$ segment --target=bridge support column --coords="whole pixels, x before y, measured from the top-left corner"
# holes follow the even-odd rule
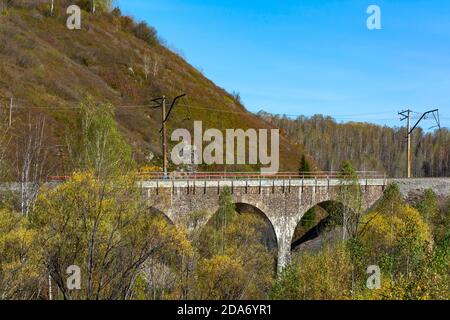
[[[295,223],[292,223],[285,221],[283,223],[274,225],[275,232],[277,237],[278,247],[277,273],[280,274],[281,272],[286,266],[290,262],[291,254],[291,245],[293,233],[295,229]]]
[[[291,256],[290,253],[291,245],[291,241],[283,241],[279,243],[278,250],[277,272],[279,275],[290,261]]]

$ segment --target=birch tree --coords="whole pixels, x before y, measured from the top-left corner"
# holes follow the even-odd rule
[[[23,214],[28,214],[32,202],[35,198],[41,185],[46,181],[51,170],[48,166],[47,161],[49,149],[45,134],[46,121],[45,117],[39,117],[35,120],[29,115],[27,120],[21,132],[16,135],[16,171],[20,188],[20,209]]]

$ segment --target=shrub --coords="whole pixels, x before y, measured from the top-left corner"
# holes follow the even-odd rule
[[[128,16],[121,16],[120,19],[120,26],[123,31],[126,31],[131,32],[135,26],[135,24],[132,18]]]
[[[107,12],[111,10],[112,8],[112,0],[95,0],[95,7],[96,11],[101,12]],[[80,8],[86,11],[92,12],[93,1],[91,0],[80,0],[76,3],[80,6]]]
[[[92,10],[91,1],[92,0],[79,0],[77,3],[78,6],[82,9],[86,11],[90,11]]]
[[[419,212],[415,209],[407,205],[398,205],[389,212],[375,211],[368,214],[363,219],[362,224],[365,230],[361,235],[361,239],[367,248],[370,255],[369,260],[379,263],[381,268],[391,275],[395,275],[399,273],[406,273],[414,267],[420,264],[424,256],[428,252],[431,239],[430,229]]]
[[[229,94],[231,95],[236,104],[241,105],[242,105],[242,102],[241,97],[239,92],[237,92],[233,91],[233,92]]]
[[[302,253],[293,264],[284,269],[272,290],[271,295],[271,299],[294,300],[319,300],[342,299],[348,299],[352,297],[352,266],[349,253],[344,244],[324,247],[320,252],[314,254],[308,253]]]
[[[15,57],[16,59],[16,64],[21,67],[25,69],[31,68],[37,66],[39,63],[39,59],[37,58],[33,55],[26,52],[21,52]]]
[[[140,23],[136,25],[133,29],[133,34],[138,38],[144,41],[150,45],[154,45],[158,42],[157,37],[157,33],[155,29],[147,24],[146,22],[140,22]]]
[[[122,16],[122,12],[121,12],[120,8],[116,7],[111,11],[111,15],[114,17],[120,17]]]

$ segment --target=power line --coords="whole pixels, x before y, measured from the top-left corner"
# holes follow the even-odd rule
[[[207,107],[195,105],[188,105],[188,107],[193,109],[204,110],[222,113],[239,114],[256,114],[259,112],[245,111],[221,110],[216,109],[218,108]],[[333,117],[346,117],[347,120],[350,117],[361,117],[373,115],[391,114],[391,111],[386,111],[384,112],[365,113],[357,114],[348,114],[330,115]],[[29,107],[16,107],[22,109],[33,109],[54,110],[79,109],[81,106],[55,107],[56,108],[42,107],[31,106]],[[147,108],[155,105],[149,104],[144,104],[142,105],[124,105],[114,106],[117,108]],[[277,116],[298,117],[303,116],[303,114],[292,114],[280,113],[278,114],[272,113],[269,114]],[[23,102],[28,103],[28,101],[21,99],[15,99]]]
[[[396,119],[396,117],[377,118],[368,116],[391,114],[393,112],[384,111],[382,112],[365,113],[355,114],[351,114],[323,115],[332,118],[335,120],[353,121],[360,121],[364,122],[371,121],[391,121]],[[258,112],[230,110],[221,110],[216,108],[193,105],[183,103],[188,109],[202,110],[219,113],[231,114],[254,115],[258,116]],[[40,110],[55,111],[76,110],[81,108],[80,106],[52,107],[54,108],[31,106],[27,107],[23,106],[15,106],[14,109],[27,110]],[[154,104],[144,104],[142,105],[120,105],[114,107],[117,109],[144,109],[154,111]],[[298,118],[306,115],[303,114],[270,113],[268,113],[269,115],[283,117]],[[410,111],[414,114],[421,115],[419,112]],[[441,117],[441,119],[449,120],[449,117]],[[418,119],[421,117],[415,116],[410,119]],[[19,99],[19,101],[24,101],[26,100]]]

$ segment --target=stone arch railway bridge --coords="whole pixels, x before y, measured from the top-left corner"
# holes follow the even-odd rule
[[[302,175],[286,173],[271,175],[260,175],[244,173],[197,173],[193,174],[173,173],[166,177],[161,174],[143,175],[141,185],[143,194],[151,203],[151,207],[156,211],[162,213],[176,225],[183,223],[187,215],[195,211],[202,211],[207,213],[207,221],[217,212],[219,206],[218,201],[220,193],[225,187],[229,188],[232,194],[233,200],[237,207],[249,206],[264,216],[272,227],[276,238],[278,251],[278,271],[290,260],[291,245],[295,229],[305,213],[314,206],[338,200],[339,191],[343,183],[336,172],[318,172],[313,174]],[[388,179],[383,175],[373,172],[358,172],[358,178],[362,193],[362,208],[367,211],[382,197],[384,189],[389,183],[397,182],[404,197],[410,197],[431,188],[440,196],[450,196],[450,178],[424,179]]]

